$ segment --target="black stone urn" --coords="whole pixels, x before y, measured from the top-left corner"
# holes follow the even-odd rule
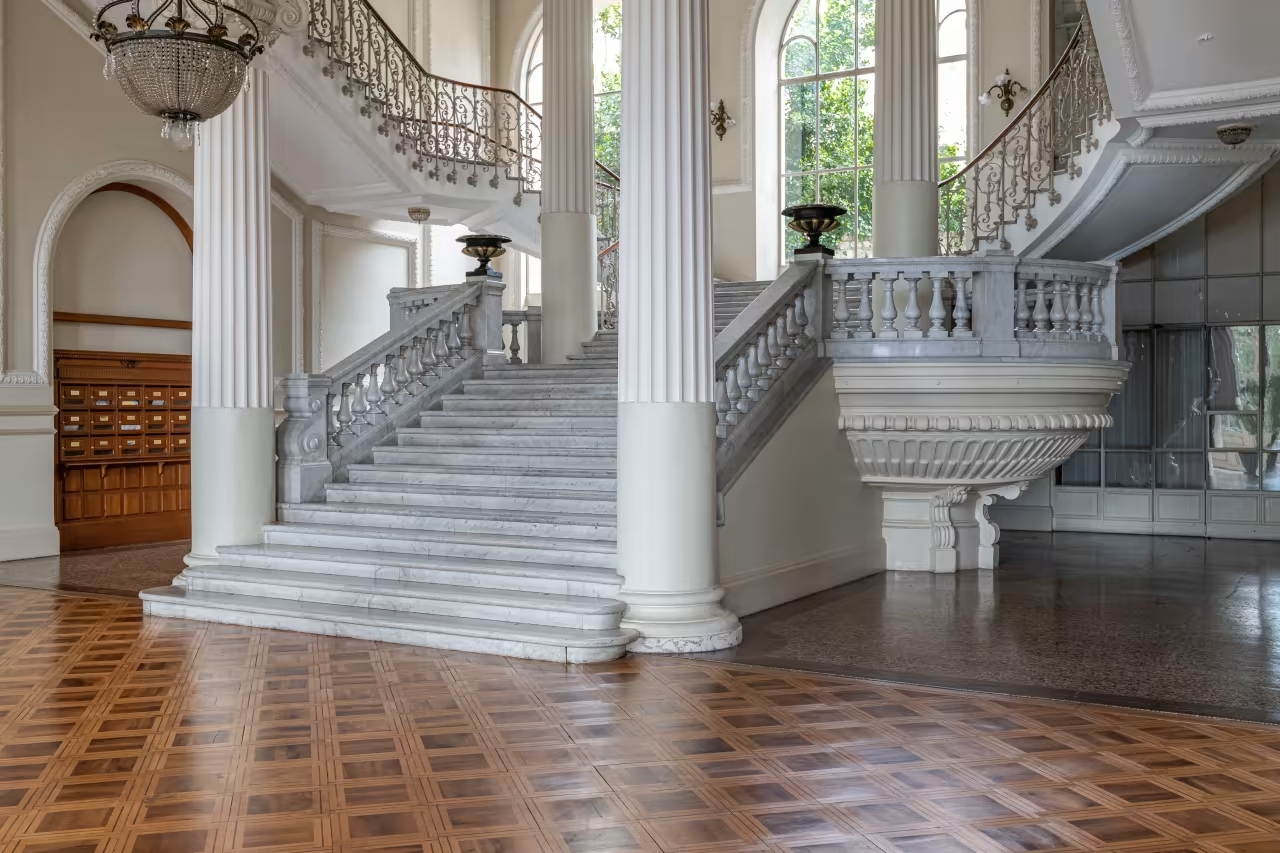
[[[511,242],[510,238],[494,234],[469,234],[456,239],[464,245],[462,249],[463,254],[476,259],[480,261],[480,265],[474,270],[468,273],[468,277],[482,276],[492,278],[501,279],[501,274],[491,269],[488,264],[491,259],[506,254],[505,244]]]
[[[782,215],[789,218],[788,227],[806,237],[808,241],[806,245],[798,248],[794,251],[795,256],[813,255],[834,256],[834,250],[823,245],[820,240],[822,235],[839,227],[839,217],[846,215],[848,211],[843,206],[817,203],[791,206],[782,211]]]

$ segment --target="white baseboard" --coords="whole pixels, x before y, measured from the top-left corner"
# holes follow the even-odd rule
[[[0,561],[7,561],[56,555],[60,553],[60,536],[56,526],[51,525],[36,527],[0,529]]]
[[[1052,508],[1047,506],[1021,506],[1016,503],[998,503],[989,510],[992,520],[1003,530],[1013,530],[1047,532],[1053,531],[1054,516]]]
[[[867,548],[853,547],[809,556],[799,560],[772,564],[722,581],[725,607],[738,616],[745,616],[884,571],[882,555],[869,554]]]

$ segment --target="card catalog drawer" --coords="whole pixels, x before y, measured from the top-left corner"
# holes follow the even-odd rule
[[[82,435],[88,433],[90,414],[85,412],[64,411],[59,413],[59,430],[64,435]]]

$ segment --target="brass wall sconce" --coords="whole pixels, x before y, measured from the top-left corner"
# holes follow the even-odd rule
[[[1018,95],[1029,91],[1025,86],[1013,79],[1008,68],[1004,72],[995,76],[995,84],[978,98],[980,104],[985,106],[991,103],[993,95],[999,99],[999,105],[1007,118],[1014,107],[1014,100]]]
[[[728,128],[737,124],[735,120],[727,112],[724,100],[720,99],[717,106],[711,110],[711,125],[719,140],[723,141]]]

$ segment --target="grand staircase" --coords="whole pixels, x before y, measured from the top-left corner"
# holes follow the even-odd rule
[[[419,426],[397,429],[394,442],[374,449],[372,462],[349,466],[347,481],[327,484],[324,502],[280,505],[278,522],[267,526],[263,544],[219,548],[219,564],[187,568],[184,585],[142,592],[149,613],[198,619],[217,609],[216,621],[567,662],[616,659],[637,634],[619,627],[624,607],[617,599],[616,484],[617,332],[600,332],[569,365],[531,365],[488,368],[484,379],[464,381],[461,393],[444,396],[442,408],[421,414]]]

